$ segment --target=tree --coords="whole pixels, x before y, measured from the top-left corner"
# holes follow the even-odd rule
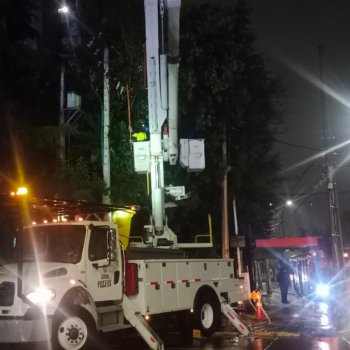
[[[219,8],[206,4],[198,8],[189,8],[182,14],[181,65],[181,135],[205,138],[207,168],[203,173],[189,176],[189,186],[192,192],[197,194],[197,202],[192,206],[214,213],[216,218],[220,218],[221,201],[221,188],[224,171],[229,170],[229,202],[232,203],[232,194],[236,195],[238,205],[240,232],[248,232],[248,224],[251,230],[263,234],[267,229],[272,213],[267,203],[276,196],[275,191],[279,185],[278,176],[279,164],[277,155],[273,153],[273,139],[279,123],[282,109],[279,81],[270,76],[261,57],[254,53],[253,46],[254,37],[249,27],[248,17],[250,12],[244,2],[239,2],[236,8]],[[222,147],[225,140],[227,144],[228,163],[224,163]],[[220,228],[220,219],[216,223],[216,228]]]
[[[127,1],[118,2],[105,0],[100,2],[90,1],[83,2],[80,13],[84,20],[85,27],[89,28],[88,32],[82,32],[82,44],[75,52],[75,56],[70,58],[71,85],[73,89],[82,95],[82,110],[84,115],[77,127],[69,163],[74,164],[75,160],[85,153],[85,158],[93,152],[94,157],[89,159],[98,173],[102,174],[100,140],[102,102],[103,98],[103,77],[102,56],[105,45],[109,48],[110,56],[109,68],[111,85],[111,117],[110,134],[111,160],[111,193],[112,201],[116,203],[133,204],[147,201],[146,186],[146,177],[134,173],[132,146],[130,138],[130,128],[137,130],[146,119],[146,91],[144,87],[143,46],[144,40],[143,7],[139,1]],[[130,126],[128,112],[128,103],[130,103],[132,112]],[[84,129],[85,139],[80,138]],[[128,102],[127,91],[131,97]],[[91,122],[88,126],[87,119]]]
[[[212,213],[216,232],[220,232],[221,214],[221,191],[223,175],[228,171],[230,203],[234,192],[237,199],[241,232],[264,232],[271,217],[269,202],[273,200],[278,183],[278,157],[272,151],[274,135],[277,129],[282,108],[279,82],[269,74],[261,57],[254,53],[253,46],[254,37],[249,27],[249,10],[243,1],[235,7],[221,8],[206,4],[199,7],[183,7],[181,16],[180,67],[180,136],[186,138],[205,138],[207,170],[199,174],[188,173],[179,167],[166,167],[166,183],[176,185],[185,184],[192,197],[186,203],[183,219],[194,223],[198,229],[200,217],[205,217],[208,212]],[[147,93],[144,82],[144,23],[143,4],[140,0],[101,1],[85,0],[80,7],[82,41],[81,46],[67,53],[67,86],[82,95],[82,116],[70,131],[69,159],[62,173],[55,173],[51,186],[47,185],[43,192],[83,199],[99,200],[105,187],[98,179],[102,179],[100,143],[102,86],[103,81],[102,62],[103,48],[107,45],[110,51],[111,105],[111,125],[110,129],[112,182],[112,201],[123,204],[148,203],[148,199],[145,176],[136,174],[133,169],[133,156],[129,137],[131,128],[137,132],[147,119]],[[39,117],[35,124],[48,126],[40,131],[47,137],[40,137],[32,148],[43,152],[42,160],[48,159],[55,142],[55,129]],[[34,151],[26,167],[26,171],[38,163],[33,161],[35,155]],[[40,72],[40,63],[33,61],[32,72]],[[45,81],[35,80],[39,91],[44,90]],[[228,158],[224,161],[223,146],[226,142]],[[41,179],[45,179],[45,173],[32,170]],[[58,91],[49,90],[50,95],[55,100]],[[25,128],[23,135],[39,131]],[[128,103],[131,107],[131,122],[129,125]],[[58,75],[54,78],[49,74],[51,85]],[[18,95],[14,94],[13,101],[18,102]],[[20,76],[17,65],[13,71]],[[36,118],[46,113],[32,114]],[[34,90],[32,83],[25,88]],[[16,126],[21,123],[16,116]],[[127,90],[132,98],[127,98]],[[35,108],[41,105],[35,102]]]

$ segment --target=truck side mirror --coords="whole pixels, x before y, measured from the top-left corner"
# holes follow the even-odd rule
[[[107,241],[108,247],[107,254],[107,258],[108,262],[115,261],[116,259],[116,252],[117,248],[116,239],[116,230],[114,229],[110,229],[108,230]]]

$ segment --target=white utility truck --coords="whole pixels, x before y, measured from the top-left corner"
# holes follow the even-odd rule
[[[249,298],[249,285],[234,277],[233,261],[222,259],[144,259],[126,260],[124,250],[119,241],[117,226],[110,221],[87,220],[92,215],[96,218],[104,211],[112,211],[110,207],[93,208],[84,202],[68,202],[64,201],[14,198],[7,199],[3,197],[0,203],[1,240],[0,273],[0,343],[16,343],[44,341],[53,341],[59,348],[70,349],[93,348],[97,333],[115,331],[134,326],[151,349],[164,349],[163,343],[147,322],[148,317],[163,314],[176,313],[193,321],[193,326],[208,335],[218,330],[222,311],[242,334],[248,335],[249,331],[229,304]],[[30,220],[31,225],[25,225]]]
[[[182,187],[165,187],[163,162],[167,160],[173,165],[177,163],[178,153],[177,128],[177,84],[178,76],[180,0],[145,0],[146,46],[148,90],[149,127],[150,141],[134,142],[136,172],[151,174],[152,215],[145,238],[135,244],[148,251],[146,258],[130,256],[120,243],[123,239],[112,219],[106,220],[105,213],[111,213],[116,209],[108,206],[97,208],[84,202],[30,199],[15,196],[0,203],[0,343],[14,343],[52,340],[60,348],[73,350],[94,347],[95,334],[134,327],[140,334],[151,349],[163,350],[164,344],[147,322],[148,317],[175,313],[187,316],[193,321],[193,326],[207,335],[217,331],[222,312],[242,334],[249,335],[249,330],[241,321],[230,305],[235,302],[249,299],[250,288],[247,274],[235,279],[233,259],[197,259],[177,258],[173,252],[191,246],[177,242],[177,237],[167,224],[164,196],[165,192],[180,199],[186,196]],[[204,140],[183,140],[185,151],[181,163],[193,170],[204,169]],[[164,23],[168,23],[168,34],[165,35]],[[20,221],[10,219],[13,215],[19,217]],[[148,252],[153,249],[157,253],[152,256]]]

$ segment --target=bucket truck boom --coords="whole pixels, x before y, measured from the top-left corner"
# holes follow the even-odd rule
[[[179,33],[179,21],[181,0],[145,0],[144,5],[145,9],[146,47],[147,80],[148,96],[149,130],[150,141],[143,142],[147,151],[149,151],[149,163],[144,166],[150,174],[151,182],[151,192],[152,214],[151,224],[147,227],[152,246],[172,246],[177,243],[177,238],[167,225],[165,213],[164,192],[164,160],[169,160],[171,164],[176,164],[178,156],[177,125],[177,101],[178,79]],[[163,126],[168,119],[169,131],[163,136]],[[139,143],[134,143],[134,147],[140,147]]]
[[[184,186],[173,186],[165,187],[164,180],[164,162],[168,161],[171,165],[176,165],[178,158],[178,83],[179,61],[179,29],[181,0],[144,0],[145,15],[147,79],[148,97],[149,141],[134,142],[134,152],[135,170],[139,173],[150,173],[151,182],[151,196],[152,212],[151,223],[146,227],[148,231],[148,240],[146,244],[155,247],[179,247],[176,236],[166,223],[164,192],[175,198],[185,198]],[[186,140],[180,144],[187,146],[187,158],[192,144],[194,146],[192,152],[196,159],[195,164],[199,164],[198,159],[202,159],[203,167],[190,167],[184,156],[185,161],[180,162],[192,170],[202,170],[204,166],[204,140]]]

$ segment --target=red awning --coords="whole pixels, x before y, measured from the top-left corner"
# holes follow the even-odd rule
[[[278,238],[264,239],[260,239],[256,240],[256,247],[259,248],[297,248],[317,246],[318,245],[318,241],[320,237],[316,236],[313,236],[309,237],[294,237]]]

